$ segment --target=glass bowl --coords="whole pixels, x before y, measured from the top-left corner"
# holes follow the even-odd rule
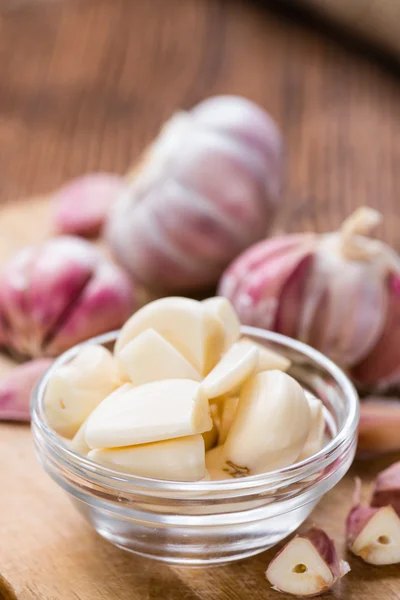
[[[123,549],[168,563],[184,566],[216,565],[245,558],[270,548],[298,528],[319,501],[344,475],[352,463],[356,447],[359,406],[357,394],[352,384],[341,370],[323,355],[305,344],[281,335],[249,327],[242,327],[242,334],[287,356],[293,362],[289,373],[325,404],[327,443],[321,451],[306,460],[277,471],[226,481],[207,481],[184,483],[150,479],[121,473],[95,463],[71,450],[66,442],[47,425],[43,400],[47,382],[57,368],[71,360],[83,345],[76,346],[58,358],[39,383],[32,397],[32,429],[37,455],[43,467],[56,483],[64,489],[76,507],[100,535]],[[89,340],[86,344],[103,344],[111,349],[119,332],[112,332]]]

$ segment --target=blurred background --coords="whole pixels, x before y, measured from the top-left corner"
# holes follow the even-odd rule
[[[353,208],[365,204],[381,209],[386,219],[381,235],[396,247],[400,246],[399,209],[400,171],[400,85],[396,61],[400,54],[395,17],[399,12],[399,2],[385,2],[312,0],[307,2],[216,0],[0,0],[0,202],[5,203],[50,192],[64,181],[83,172],[102,170],[124,173],[174,110],[189,107],[209,95],[224,93],[245,95],[270,111],[283,129],[289,158],[284,202],[276,226],[278,230],[325,230],[336,227]]]

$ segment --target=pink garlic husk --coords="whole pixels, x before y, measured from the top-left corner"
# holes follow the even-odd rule
[[[361,401],[360,410],[360,418],[358,430],[358,435],[357,458],[368,458],[388,453],[400,452],[400,400],[395,398],[377,397],[369,397]]]
[[[238,313],[242,323],[276,331],[301,340],[322,351],[350,373],[361,387],[385,389],[400,382],[400,258],[388,245],[369,237],[381,219],[381,215],[371,208],[360,208],[344,222],[339,231],[320,235],[309,233],[282,236],[263,241],[249,249],[236,259],[223,275],[219,287],[219,293],[231,301]]]
[[[313,527],[304,533],[296,535],[280,550],[270,563],[266,573],[266,577],[272,585],[275,590],[303,597],[314,597],[325,593],[339,580],[349,572],[350,568],[347,562],[339,559],[333,540],[321,529]]]
[[[272,221],[280,194],[282,180],[283,146],[281,133],[267,112],[246,99],[233,96],[221,96],[206,100],[187,112],[182,111],[174,115],[163,127],[160,134],[146,151],[138,167],[131,173],[129,189],[120,197],[112,211],[106,225],[106,238],[115,257],[132,275],[149,287],[169,293],[180,291],[201,289],[215,284],[229,262],[248,246],[265,236]]]
[[[0,277],[0,319],[3,331],[2,344],[12,353],[30,357],[55,356],[73,345],[94,336],[120,327],[132,313],[145,302],[144,290],[132,281],[122,269],[108,260],[96,246],[82,239],[70,236],[62,236],[50,240],[41,245],[26,247],[16,254],[6,265]]]
[[[125,179],[117,175],[100,172],[81,176],[65,184],[52,195],[54,226],[57,234],[76,235],[86,237],[93,237],[98,235],[113,204],[127,186]]]
[[[51,359],[42,358],[33,360],[15,367],[5,378],[0,381],[0,420],[30,421],[30,400],[31,394],[35,386],[52,363]]]
[[[375,481],[375,485],[373,490],[371,502],[371,507],[381,507],[391,505],[400,518],[400,460],[386,469],[379,473]],[[400,428],[398,428],[398,432],[400,432]]]

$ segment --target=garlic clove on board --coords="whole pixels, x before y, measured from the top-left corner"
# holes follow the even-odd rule
[[[216,317],[209,314],[200,302],[186,298],[176,297],[169,297],[157,300],[149,304],[138,311],[126,322],[121,331],[115,346],[115,352],[117,356],[127,343],[147,329],[151,328],[156,331],[179,351],[201,375],[206,375],[217,363],[221,356],[224,342],[224,331],[221,321]]]
[[[60,435],[68,438],[72,438],[95,407],[121,384],[116,363],[111,353],[103,346],[91,344],[84,347],[71,362],[58,368],[48,381],[44,397],[44,405],[47,419],[50,426]]]
[[[50,366],[53,360],[43,358],[29,361],[13,368],[7,376],[0,381],[0,420],[30,421],[30,402],[31,394],[35,386]]]
[[[349,572],[350,568],[347,562],[339,560],[334,543],[322,529],[313,528],[302,534],[296,535],[281,549],[271,562],[266,572],[266,577],[273,587],[278,591],[298,596],[307,597],[317,596],[326,592],[341,578]]]
[[[347,544],[351,552],[361,558],[367,563],[377,565],[395,564],[400,562],[400,518],[392,506],[370,507],[362,506],[360,502],[361,488],[361,480],[356,478],[356,484],[353,505],[346,519],[346,534]]]
[[[202,435],[193,435],[175,439],[119,448],[107,448],[91,450],[88,454],[88,458],[107,467],[142,477],[175,481],[198,481],[206,477],[204,446]]]
[[[108,397],[92,412],[87,421],[85,436],[86,442],[92,449],[105,448],[110,448],[143,444],[202,433],[211,429],[213,425],[207,399],[202,392],[199,384],[193,381],[185,379],[173,379],[148,383]]]
[[[360,419],[358,429],[358,435],[357,458],[369,458],[379,454],[398,452],[400,449],[400,403],[397,398],[375,397],[368,397],[360,402]]]
[[[201,376],[199,373],[174,346],[153,329],[147,329],[141,333],[131,341],[118,353],[116,358],[121,367],[121,372],[125,374],[136,386],[158,380],[175,379],[190,379],[196,381],[201,381]]]
[[[223,348],[223,352],[226,352],[232,344],[238,341],[240,337],[240,321],[230,302],[225,297],[213,297],[202,301],[202,303],[206,311],[220,319],[224,328],[225,338]]]
[[[258,350],[253,345],[236,343],[231,346],[214,368],[205,378],[201,384],[205,394],[209,398],[213,398],[234,392],[254,371],[258,361]]]

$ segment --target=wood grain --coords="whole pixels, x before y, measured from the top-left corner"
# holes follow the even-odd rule
[[[288,167],[286,191],[276,228],[290,231],[334,228],[352,209],[365,203],[380,209],[386,215],[381,237],[400,248],[399,192],[400,188],[400,82],[392,71],[341,43],[267,8],[233,0],[76,0],[47,2],[0,2],[0,201],[5,205],[0,214],[0,260],[6,259],[18,246],[41,239],[51,232],[49,207],[46,200],[25,201],[22,197],[46,194],[67,178],[89,170],[124,172],[174,109],[189,106],[208,95],[220,93],[244,94],[268,109],[282,126],[287,140]],[[198,571],[168,568],[122,552],[98,538],[75,511],[62,491],[44,474],[34,456],[28,427],[3,424],[0,428],[0,573],[10,582],[19,600],[173,600],[242,600],[286,598],[271,591],[263,575],[272,553],[267,553],[232,566]],[[352,571],[339,588],[325,597],[349,600],[397,600],[400,596],[399,568],[370,568],[351,558]],[[367,483],[390,459],[354,465],[352,473],[323,500],[313,516],[343,546],[343,519],[349,507],[353,474],[361,474]],[[7,598],[5,585],[0,579],[0,596]],[[11,366],[5,359],[0,364],[2,374]]]

